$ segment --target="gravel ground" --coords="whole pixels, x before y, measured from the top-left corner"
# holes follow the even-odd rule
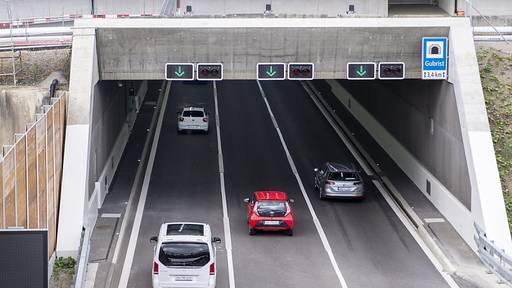
[[[25,51],[15,52],[16,60],[15,59],[17,73],[16,77],[19,85],[34,86],[43,80],[53,72],[56,71],[62,71],[67,80],[69,77],[71,53],[71,48],[65,48],[63,49],[56,49],[32,51]],[[0,52],[0,74],[8,73],[12,73],[12,67],[11,52]],[[13,84],[13,80],[12,76],[0,76],[0,86],[10,86]]]

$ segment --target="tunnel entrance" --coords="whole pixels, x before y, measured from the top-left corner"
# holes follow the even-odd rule
[[[388,4],[388,17],[415,17],[413,16],[421,17],[425,16],[434,17],[432,16],[438,17],[449,16],[454,12],[451,12],[455,9],[450,9],[449,5],[453,5],[453,3],[450,3],[446,0],[434,1],[436,0],[390,0]]]

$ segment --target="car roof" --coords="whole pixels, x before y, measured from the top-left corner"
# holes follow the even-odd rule
[[[326,164],[328,172],[357,172],[359,171],[355,168],[353,164],[348,165],[332,162],[327,162]]]
[[[287,195],[285,192],[279,191],[257,191],[253,193],[257,201],[266,200],[276,200],[287,201],[288,199]]]
[[[168,222],[161,225],[159,236],[161,237],[163,241],[188,241],[192,240],[193,241],[208,242],[211,237],[211,233],[209,225],[204,223],[194,222]],[[171,227],[178,225],[191,225],[196,226],[200,230],[194,229],[188,232],[184,231],[173,230]],[[172,233],[174,232],[184,232],[182,233]]]
[[[203,113],[205,109],[202,107],[195,107],[191,106],[189,107],[185,107],[184,106],[183,111],[203,111]]]

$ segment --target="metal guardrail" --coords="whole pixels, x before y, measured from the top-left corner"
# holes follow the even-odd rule
[[[474,237],[478,249],[478,253],[482,262],[492,270],[502,281],[512,287],[512,257],[506,254],[504,250],[499,248],[492,240],[488,239],[485,232],[475,223],[474,226],[477,233]]]

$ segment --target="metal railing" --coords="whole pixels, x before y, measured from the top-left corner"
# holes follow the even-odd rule
[[[499,34],[499,38],[509,45],[512,45],[512,43],[492,24],[488,18],[480,12],[477,8],[473,6],[471,0],[464,0],[465,7],[464,10],[466,13],[465,15],[470,18],[470,22],[473,27],[472,15],[473,16],[472,10],[473,11],[474,11],[491,27],[498,36]]]
[[[491,270],[505,283],[512,286],[512,257],[506,254],[504,250],[499,248],[492,240],[488,239],[485,232],[475,223],[474,226],[477,233],[474,237],[478,249],[478,253],[483,263]]]

